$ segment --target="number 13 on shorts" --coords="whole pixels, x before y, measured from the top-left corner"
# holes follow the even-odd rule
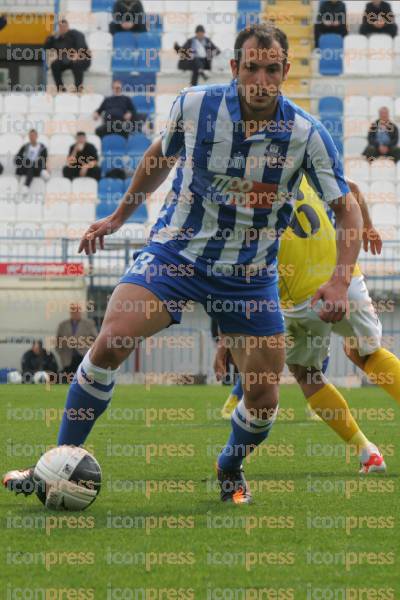
[[[144,274],[148,266],[154,259],[154,254],[147,252],[142,252],[136,259],[133,264],[128,270],[127,273]]]

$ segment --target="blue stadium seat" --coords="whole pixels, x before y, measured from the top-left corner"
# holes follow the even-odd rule
[[[135,95],[132,99],[135,107],[138,112],[144,114],[149,115],[155,113],[155,101],[154,96],[139,95]]]
[[[320,117],[321,122],[326,128],[332,137],[341,139],[343,136],[343,121],[340,115],[334,114],[329,114],[323,113]]]
[[[113,7],[114,3],[114,0],[92,0],[92,12],[112,12]]]
[[[152,13],[147,13],[146,15],[146,19],[147,27],[148,31],[154,33],[159,32],[157,33],[162,33],[163,29],[163,22],[162,17],[160,14]]]
[[[319,71],[321,75],[331,76],[343,74],[343,39],[340,35],[334,34],[324,34],[320,36],[319,44],[320,50],[320,56]]]
[[[137,48],[136,37],[137,34],[130,32],[117,32],[113,37],[113,45],[114,49],[117,48]]]
[[[148,213],[146,203],[142,203],[134,212],[129,218],[127,222],[130,223],[144,223],[148,221]],[[124,192],[126,192],[130,186],[131,180],[129,177],[124,183]]]
[[[152,72],[157,73],[160,69],[160,61],[159,50],[150,48],[144,48],[139,50],[134,54],[133,59],[133,67],[132,71],[135,72],[136,71],[140,73]]]
[[[126,71],[115,71],[113,74],[113,80],[120,80],[123,86],[124,93],[143,94],[151,94],[156,92],[156,78],[157,76],[155,72],[137,73],[133,73]]]
[[[113,212],[118,205],[125,191],[125,182],[120,179],[105,178],[100,180],[98,190],[98,196],[100,201],[96,207],[96,217],[97,219],[106,217]]]
[[[101,177],[106,178],[108,173],[115,169],[120,169],[125,170],[127,167],[127,157],[123,155],[116,155],[108,154],[110,155],[105,155],[102,161],[101,166]]]
[[[116,155],[120,156],[126,154],[126,142],[125,138],[119,135],[115,134],[111,134],[103,137],[102,140],[102,155]]]
[[[238,0],[237,5],[237,11],[240,12],[260,12],[261,10],[261,1],[259,0]]]
[[[343,114],[343,101],[341,98],[332,96],[326,96],[319,99],[319,115],[326,114]]]
[[[127,148],[127,155],[142,155],[147,149],[150,146],[151,142],[145,135],[140,133],[135,133],[137,134],[130,135],[128,139]]]
[[[161,49],[161,37],[159,34],[150,32],[144,32],[142,33],[138,33],[134,34],[136,46],[138,48],[150,48]]]
[[[260,16],[258,11],[250,11],[246,10],[238,13],[237,22],[237,32],[247,27],[255,24],[260,22]]]

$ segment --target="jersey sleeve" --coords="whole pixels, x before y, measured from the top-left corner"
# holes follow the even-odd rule
[[[179,154],[184,148],[184,131],[183,106],[184,94],[180,94],[174,101],[165,127],[161,132],[162,146],[162,152],[165,157],[167,157]]]
[[[317,123],[312,127],[307,144],[303,164],[303,169],[308,182],[321,199],[329,203],[338,198],[350,192],[350,190],[345,179],[341,160],[337,149],[330,134],[321,123]]]

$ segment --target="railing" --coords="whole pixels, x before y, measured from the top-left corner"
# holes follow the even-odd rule
[[[77,254],[79,239],[60,238],[62,239],[30,237],[0,237],[0,262],[79,262],[83,264],[87,282],[90,287],[103,286],[112,286],[126,269],[131,261],[133,251],[139,249],[145,245],[145,236],[132,239],[120,239],[106,238],[105,250],[88,257]],[[400,240],[385,241],[382,256],[376,256],[361,254],[360,263],[371,293],[380,297],[389,297],[400,295]]]

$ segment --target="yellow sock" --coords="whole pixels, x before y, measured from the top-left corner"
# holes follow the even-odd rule
[[[357,423],[351,414],[347,402],[334,385],[328,383],[310,397],[308,399],[309,405],[318,415],[322,419],[347,443],[356,445],[360,449],[370,445],[369,441],[362,432]]]
[[[394,354],[383,348],[370,355],[366,362],[364,368],[365,373],[369,376],[373,383],[375,383],[381,387],[393,398],[400,404],[400,361]]]

